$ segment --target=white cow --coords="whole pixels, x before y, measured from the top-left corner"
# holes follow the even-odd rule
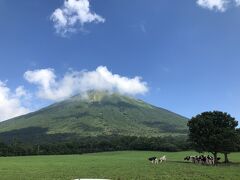
[[[159,158],[159,162],[161,163],[167,160],[165,155]]]

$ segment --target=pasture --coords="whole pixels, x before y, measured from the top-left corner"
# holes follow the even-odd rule
[[[43,180],[69,180],[77,178],[104,178],[124,180],[127,179],[189,179],[226,179],[228,180],[233,179],[240,180],[240,159],[240,153],[232,153],[229,157],[233,163],[228,165],[222,164],[215,166],[198,165],[184,162],[183,158],[188,155],[195,155],[198,153],[192,152],[157,152],[135,151],[125,151],[121,152],[112,152],[98,153],[79,155],[44,156],[9,157],[0,157],[0,180],[34,180],[38,179]],[[156,165],[150,163],[147,159],[152,156],[159,156],[166,155],[168,162]]]

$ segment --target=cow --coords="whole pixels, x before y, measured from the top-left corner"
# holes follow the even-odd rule
[[[165,155],[159,158],[160,163],[161,163],[167,160]]]
[[[147,159],[150,161],[151,161],[152,165],[153,163],[158,164],[158,160],[157,157],[151,157]]]
[[[190,161],[194,163],[197,161],[197,157],[195,156],[187,156],[183,159],[189,161]]]
[[[183,159],[189,161],[190,160],[190,156],[187,156]]]
[[[207,158],[207,162],[205,162],[209,165],[214,165],[215,163],[215,162],[213,157],[208,155]]]

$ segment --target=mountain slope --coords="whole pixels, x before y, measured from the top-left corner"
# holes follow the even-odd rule
[[[25,134],[27,137],[27,130],[34,128],[44,129],[44,133],[49,135],[60,134],[74,134],[74,136],[89,136],[112,135],[146,136],[154,136],[186,134],[187,130],[186,123],[187,125],[187,119],[179,115],[164,109],[156,107],[139,100],[118,94],[109,94],[105,92],[92,92],[94,91],[88,93],[88,98],[83,98],[79,96],[75,96],[69,99],[52,105],[35,112],[0,123],[0,133],[5,134],[13,132]],[[33,129],[30,133],[39,133]]]

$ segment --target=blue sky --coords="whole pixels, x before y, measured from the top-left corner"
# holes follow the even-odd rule
[[[11,100],[15,100],[14,108],[21,108],[18,115],[29,110],[35,110],[57,100],[54,98],[43,98],[43,94],[39,95],[42,85],[36,79],[32,80],[26,79],[26,72],[36,73],[44,69],[51,75],[56,76],[55,83],[60,91],[62,79],[71,72],[97,72],[97,67],[106,67],[112,78],[112,74],[119,74],[119,81],[124,76],[129,84],[137,76],[143,77],[136,82],[147,87],[148,91],[140,90],[132,94],[150,103],[170,110],[190,118],[198,113],[209,110],[220,110],[225,111],[239,119],[240,115],[240,73],[239,69],[240,65],[240,34],[240,8],[235,0],[187,0],[183,1],[175,0],[103,0],[90,0],[90,15],[96,15],[102,19],[87,20],[81,19],[73,25],[63,26],[60,33],[56,31],[56,23],[53,19],[53,14],[57,8],[64,9],[64,0],[25,0],[21,1],[13,0],[0,0],[0,82],[0,88],[0,100],[4,93],[4,99],[0,105],[0,112],[4,113],[13,105],[6,106]],[[14,90],[20,86],[23,92],[18,95]],[[11,112],[7,117],[12,117],[16,115]],[[69,26],[74,32],[69,33]],[[121,89],[119,83],[117,88],[113,89]]]

